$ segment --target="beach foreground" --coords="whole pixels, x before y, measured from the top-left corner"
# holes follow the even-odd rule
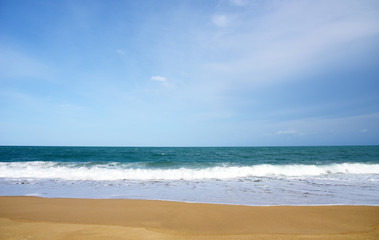
[[[379,239],[379,206],[279,206],[263,207],[189,203],[162,201],[114,199],[54,199],[31,197],[0,197],[0,239]]]

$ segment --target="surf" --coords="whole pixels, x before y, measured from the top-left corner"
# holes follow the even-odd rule
[[[177,168],[148,168],[139,166],[135,164],[120,164],[116,163],[98,164],[60,163],[54,162],[33,161],[29,162],[5,162],[0,163],[0,178],[6,178],[19,179],[23,178],[42,179],[86,180],[179,180],[225,179],[230,179],[254,177],[302,177],[315,176],[368,174],[373,175],[379,174],[379,164],[351,163],[345,163],[321,165],[313,165],[291,164],[282,165],[264,164],[245,166],[225,166],[226,164],[219,166],[212,167],[194,168],[183,167]]]

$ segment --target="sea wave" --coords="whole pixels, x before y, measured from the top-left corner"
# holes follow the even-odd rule
[[[0,162],[0,178],[8,178],[17,179],[21,178],[50,179],[79,180],[171,180],[190,180],[213,179],[230,179],[252,177],[275,177],[318,176],[336,174],[379,174],[379,164],[347,163],[323,165],[301,165],[297,164],[289,165],[274,165],[266,164],[247,166],[222,166],[203,168],[176,168],[170,169],[148,168],[137,168],[127,164],[117,164],[113,163],[93,165],[80,165],[73,163],[39,162]]]

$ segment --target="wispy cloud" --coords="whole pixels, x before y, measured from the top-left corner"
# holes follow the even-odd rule
[[[20,129],[27,128],[31,119],[43,128],[46,122],[61,135],[50,134],[59,143],[61,137],[67,139],[80,134],[84,142],[141,145],[181,144],[186,145],[197,144],[220,145],[324,144],[326,140],[330,144],[349,143],[378,143],[378,112],[378,95],[375,91],[378,87],[377,74],[379,24],[379,2],[375,0],[308,0],[268,1],[244,0],[218,0],[203,4],[191,0],[184,4],[179,1],[152,1],[148,10],[145,3],[121,1],[109,6],[101,1],[91,2],[86,5],[72,1],[68,10],[65,4],[29,4],[25,6],[6,0],[10,11],[1,22],[3,37],[0,41],[0,111],[14,128],[0,127],[2,132],[11,135],[17,130],[22,137],[37,135],[25,133]],[[41,29],[38,34],[30,34],[30,29]],[[18,9],[28,11],[28,15],[20,15]],[[166,135],[151,134],[165,131]],[[103,129],[100,134],[92,129]],[[54,142],[47,136],[45,142]],[[104,33],[94,38],[96,32]],[[134,14],[143,11],[144,16]],[[160,136],[152,140],[151,135]]]
[[[224,27],[228,26],[229,22],[229,18],[225,15],[214,15],[212,18],[212,23],[219,27]]]
[[[229,0],[230,4],[238,6],[243,6],[247,4],[247,0],[230,0],[230,2]]]
[[[121,49],[117,49],[116,52],[117,54],[121,55],[125,55],[125,51]]]
[[[216,58],[210,61],[205,65],[208,70],[223,77],[217,80],[232,81],[235,86],[237,81],[241,83],[269,83],[292,78],[288,77],[300,73],[330,59],[330,56],[334,56],[338,48],[363,38],[373,36],[379,33],[377,11],[370,8],[370,4],[366,5],[353,1],[342,2],[338,1],[328,2],[320,2],[313,4],[295,1],[281,3],[267,3],[260,14],[247,14],[233,17],[233,25],[230,24],[230,14],[213,15],[212,22],[219,27],[228,27],[228,33],[220,35],[217,31],[210,43],[216,55],[229,56],[228,58]],[[254,6],[245,11],[254,13]]]
[[[167,81],[167,78],[162,76],[152,76],[151,79],[153,81],[163,82],[162,83]]]
[[[48,79],[48,77],[51,73],[51,70],[48,65],[39,59],[28,54],[23,52],[13,50],[5,46],[0,46],[0,77],[11,78],[29,78]]]
[[[284,130],[280,130],[275,133],[278,135],[292,135],[299,134],[297,133],[299,132],[294,129],[286,129]]]

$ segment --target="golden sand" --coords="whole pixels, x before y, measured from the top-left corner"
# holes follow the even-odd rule
[[[0,197],[0,239],[129,239],[342,239],[379,239],[379,206],[274,206],[268,207],[189,203],[162,201],[111,199],[52,199],[32,197]]]

